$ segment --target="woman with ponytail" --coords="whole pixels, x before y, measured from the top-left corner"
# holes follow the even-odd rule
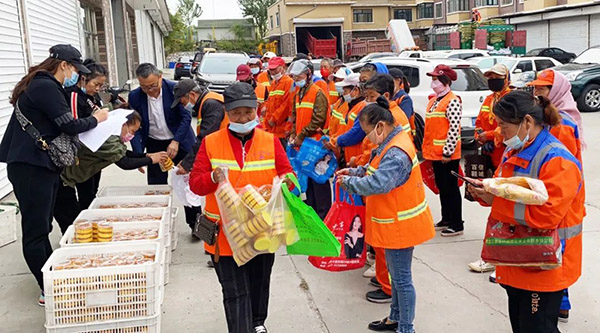
[[[392,284],[392,302],[389,317],[368,324],[370,330],[392,330],[403,333],[414,333],[414,325],[416,294],[412,279],[411,266],[414,247],[434,237],[433,219],[427,202],[415,148],[409,134],[400,127],[393,126],[395,121],[385,97],[379,96],[376,102],[365,107],[359,115],[360,125],[371,142],[377,146],[368,165],[337,171],[338,183],[349,192],[366,197],[366,242],[371,246],[384,249],[388,269]]]
[[[561,266],[551,270],[533,269],[529,267],[500,266],[496,268],[497,282],[505,288],[508,295],[509,315],[513,332],[558,332],[557,324],[564,290],[576,282],[581,274],[582,244],[582,219],[585,214],[584,203],[583,176],[580,162],[548,131],[548,126],[557,126],[560,122],[560,115],[545,97],[535,97],[525,91],[515,91],[506,95],[495,105],[494,112],[507,148],[496,173],[497,177],[525,176],[543,181],[549,196],[548,201],[542,205],[522,205],[493,195],[480,188],[468,186],[470,193],[482,203],[491,207],[490,219],[518,226],[526,226],[536,229],[557,230],[562,244],[563,253]],[[531,311],[534,300],[537,311]],[[481,185],[481,180],[471,180],[476,184]]]

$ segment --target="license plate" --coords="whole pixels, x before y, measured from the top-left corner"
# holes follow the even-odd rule
[[[184,67],[185,69],[189,69],[192,67],[189,65],[185,65]]]

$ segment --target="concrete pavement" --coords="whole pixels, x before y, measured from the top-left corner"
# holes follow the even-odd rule
[[[447,239],[439,236],[414,250],[413,275],[417,291],[417,314],[415,323],[417,332],[510,332],[507,310],[507,298],[502,288],[488,282],[488,275],[469,272],[466,265],[479,257],[488,209],[465,201],[463,207],[466,224],[464,236]],[[362,275],[363,270],[335,273],[318,270],[311,266],[306,258],[278,253],[273,271],[270,314],[266,324],[271,332],[280,333],[309,332],[356,333],[369,332],[366,328],[369,321],[380,319],[388,314],[389,306],[370,303],[365,300],[365,293],[373,289]],[[227,332],[219,285],[214,270],[205,266],[208,257],[204,255],[201,244],[192,240],[181,213],[177,226],[180,239],[171,264],[170,282],[167,286],[162,317],[162,332]],[[600,138],[595,133],[600,127],[600,114],[583,114],[588,149],[584,153],[584,166],[587,184],[587,216],[584,225],[584,264],[582,278],[569,290],[573,307],[569,324],[560,324],[561,332],[576,333],[600,332],[600,286],[597,282],[600,275],[600,227],[597,222],[600,216]],[[20,240],[0,249],[0,332],[44,332],[44,309],[36,304],[39,291],[22,258]],[[145,177],[136,171],[123,171],[111,165],[103,174],[101,185],[145,185]],[[436,220],[440,218],[438,197],[428,192],[428,199]],[[57,226],[51,236],[53,246],[57,249],[60,233]]]

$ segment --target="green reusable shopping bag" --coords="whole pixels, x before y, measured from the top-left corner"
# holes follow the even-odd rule
[[[340,243],[326,226],[313,209],[288,190],[287,186],[282,186],[282,192],[297,229],[298,233],[300,239],[293,244],[287,246],[287,253],[293,255],[303,255],[323,257],[339,257],[341,249]]]

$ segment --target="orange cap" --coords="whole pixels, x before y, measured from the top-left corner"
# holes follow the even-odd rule
[[[553,70],[549,69],[547,69],[542,71],[538,74],[537,79],[531,82],[527,83],[527,86],[552,86],[554,83],[555,74]]]

